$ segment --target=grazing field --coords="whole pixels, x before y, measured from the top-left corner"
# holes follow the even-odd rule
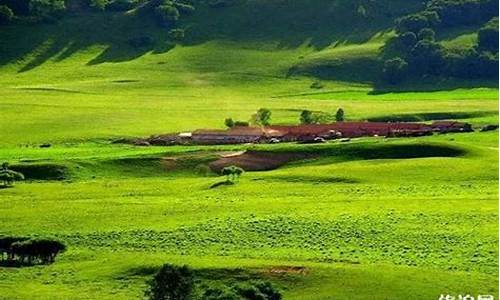
[[[0,299],[141,299],[153,274],[163,263],[188,264],[201,282],[229,282],[257,278],[269,280],[283,292],[283,299],[438,299],[441,294],[498,295],[498,131],[479,132],[481,125],[498,124],[498,89],[496,82],[447,80],[428,83],[411,83],[397,91],[376,91],[362,63],[373,59],[391,33],[389,19],[360,30],[355,37],[343,34],[349,27],[348,22],[327,40],[325,32],[302,27],[294,40],[279,40],[289,29],[255,21],[259,33],[226,29],[210,33],[217,19],[194,28],[196,39],[163,51],[152,49],[138,53],[122,46],[135,21],[145,26],[141,28],[162,35],[153,24],[98,14],[82,19],[76,16],[64,21],[69,31],[64,33],[60,24],[41,25],[36,30],[26,25],[0,27],[3,39],[0,69],[0,160],[23,172],[27,179],[11,188],[0,188],[0,235],[54,238],[64,242],[68,248],[52,265],[17,268],[0,267]],[[284,144],[260,145],[143,147],[111,143],[114,139],[193,130],[199,128],[223,128],[226,117],[245,121],[262,106],[272,110],[272,124],[298,124],[301,110],[333,113],[342,106],[348,120],[411,121],[459,120],[473,124],[475,133],[444,134],[418,138],[362,138],[315,145]],[[247,150],[299,157],[304,154],[315,154],[288,163],[272,171],[246,172],[234,185],[209,188],[225,178],[207,170],[207,165],[225,154]],[[325,80],[313,70],[317,63],[326,61],[343,67],[336,80]],[[445,39],[449,48],[458,48],[476,37],[459,32]],[[222,19],[237,27],[242,25],[228,12]],[[414,11],[418,1],[409,1],[402,11]],[[320,81],[325,87],[313,90],[310,84]],[[14,45],[19,32],[28,37]],[[192,19],[208,13],[200,10]]]

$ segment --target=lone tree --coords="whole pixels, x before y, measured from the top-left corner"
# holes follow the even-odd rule
[[[308,110],[305,110],[301,112],[300,117],[300,123],[303,124],[310,124],[314,123],[314,117],[312,112]]]
[[[260,108],[254,116],[252,116],[253,121],[255,124],[265,126],[270,125],[270,122],[272,113],[269,109],[265,108]]]
[[[24,176],[22,173],[14,171],[9,169],[9,164],[6,162],[4,162],[0,171],[0,181],[2,181],[4,187],[11,186],[12,186],[15,181],[17,181],[24,180]]]
[[[192,271],[186,266],[181,267],[169,264],[164,264],[150,283],[150,288],[147,293],[150,300],[185,300],[189,299],[193,289],[193,278]]]
[[[339,108],[336,113],[335,118],[337,122],[341,122],[345,121],[345,114],[343,109],[341,108]]]
[[[225,125],[229,128],[231,128],[235,126],[235,123],[233,119],[231,118],[226,118],[225,121]]]
[[[222,169],[222,175],[226,176],[228,182],[233,182],[241,176],[244,172],[245,171],[241,168],[233,165],[233,166],[226,167]]]

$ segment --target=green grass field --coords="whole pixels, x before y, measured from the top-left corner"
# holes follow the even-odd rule
[[[220,18],[200,24],[193,21],[211,13],[203,9],[186,21],[193,32],[187,42],[170,49],[160,41],[153,49],[133,50],[123,42],[144,29],[161,38],[162,32],[152,24],[130,16],[96,14],[89,18],[73,17],[58,25],[1,27],[0,32],[6,43],[1,44],[0,87],[0,161],[41,166],[35,172],[39,177],[0,191],[0,235],[54,237],[66,243],[69,249],[52,265],[20,268],[0,268],[0,299],[140,299],[155,269],[165,263],[188,264],[206,280],[232,281],[235,276],[263,278],[281,288],[285,299],[438,299],[440,294],[492,294],[498,299],[498,131],[440,135],[403,139],[365,138],[319,145],[271,145],[139,147],[111,143],[111,139],[208,128],[223,128],[225,117],[246,120],[260,107],[271,108],[273,124],[297,123],[302,109],[332,113],[342,106],[349,120],[392,119],[427,121],[450,119],[470,122],[477,129],[484,124],[498,124],[498,87],[491,83],[447,81],[410,87],[404,91],[380,93],[375,90],[361,63],[375,58],[384,39],[391,35],[389,19],[361,28],[358,34],[344,35],[350,24],[339,21],[338,33],[305,26],[289,39],[282,38],[291,28],[270,25],[266,12],[254,23],[231,17],[252,8],[223,11]],[[316,152],[319,158],[294,162],[274,171],[245,173],[236,185],[212,189],[208,187],[223,179],[215,174],[201,174],[196,167],[207,162],[216,152],[246,150],[286,152]],[[290,68],[310,68],[320,61],[341,65],[337,80],[322,80],[324,89],[310,89],[311,84],[319,79],[305,75],[288,76]],[[475,37],[460,31],[445,39],[447,47],[458,49]],[[163,157],[184,157],[183,163],[169,169],[161,162]],[[44,180],[53,168],[64,170],[64,180]],[[411,1],[395,10],[394,14],[415,10],[418,1]],[[306,268],[302,274],[271,271],[296,266]],[[247,30],[235,30],[244,24],[257,26]],[[15,36],[21,32],[29,37],[20,42]],[[51,148],[38,148],[41,143],[51,143]],[[220,30],[219,23],[233,25]]]

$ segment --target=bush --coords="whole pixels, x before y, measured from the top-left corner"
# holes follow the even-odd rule
[[[248,127],[250,126],[249,122],[243,121],[235,121],[234,124],[235,127]]]
[[[205,289],[202,295],[201,299],[206,300],[240,300],[241,298],[234,290],[229,288],[230,287],[222,286],[219,286],[215,287],[209,287]]]
[[[164,264],[155,276],[150,284],[150,288],[147,293],[150,299],[155,300],[188,300],[191,294],[193,287],[193,276],[191,270],[186,266],[179,267],[169,264]]]
[[[301,112],[300,117],[300,123],[303,124],[312,124],[314,121],[313,113],[312,112],[308,110],[305,110]]]
[[[5,5],[0,5],[0,25],[2,25],[9,24],[12,20],[14,18],[14,14],[12,10],[7,6]]]
[[[242,284],[237,287],[237,291],[244,299],[253,300],[278,300],[282,299],[281,293],[277,290],[268,282],[256,281],[258,282],[251,282]]]
[[[235,123],[233,119],[231,118],[226,118],[224,124],[225,122],[225,126],[229,128],[231,128],[235,126]]]

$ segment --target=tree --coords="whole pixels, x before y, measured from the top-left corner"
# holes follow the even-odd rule
[[[272,113],[269,109],[265,108],[262,108],[257,111],[257,113],[251,118],[253,118],[253,122],[258,125],[266,126],[270,125],[270,122]]]
[[[434,41],[435,39],[435,31],[430,28],[424,28],[420,30],[418,34],[418,38],[419,40],[423,40]]]
[[[229,182],[233,182],[241,176],[244,172],[245,171],[241,168],[233,165],[228,167],[223,168],[221,172],[222,174],[223,175],[227,177],[227,181]]]
[[[421,75],[425,74],[438,75],[442,71],[444,64],[443,54],[443,50],[442,46],[438,43],[432,41],[424,40],[420,40],[411,51],[411,57],[410,66],[416,75]]]
[[[337,122],[343,122],[345,119],[345,114],[343,109],[341,108],[339,108],[336,113],[335,118]]]
[[[62,12],[66,9],[64,0],[31,0],[29,4],[30,12],[32,15],[41,19],[48,20],[61,15]]]
[[[2,168],[0,171],[0,181],[2,181],[4,187],[10,186],[16,181],[24,180],[24,176],[22,173],[14,171],[9,169],[9,165],[6,161],[2,164]]]
[[[408,64],[405,60],[399,57],[395,57],[397,58],[390,59],[385,61],[383,71],[384,79],[391,84],[395,84],[401,82],[405,77],[407,72]]]
[[[171,5],[165,4],[167,5],[161,5],[157,7],[156,6],[155,12],[161,22],[162,22],[169,26],[175,24],[178,20],[180,16],[180,14],[177,8]]]
[[[235,123],[233,119],[231,118],[226,118],[224,124],[225,122],[225,126],[229,128],[233,128],[235,125]]]
[[[4,5],[0,5],[0,25],[9,24],[12,20],[14,16],[14,14],[13,12],[8,6]]]
[[[151,300],[188,300],[191,294],[193,287],[193,278],[192,271],[186,266],[181,267],[169,264],[164,264],[156,274],[150,284],[150,288],[147,294]]]
[[[300,115],[300,123],[303,124],[312,124],[314,121],[313,113],[311,111],[307,110],[303,110]]]

